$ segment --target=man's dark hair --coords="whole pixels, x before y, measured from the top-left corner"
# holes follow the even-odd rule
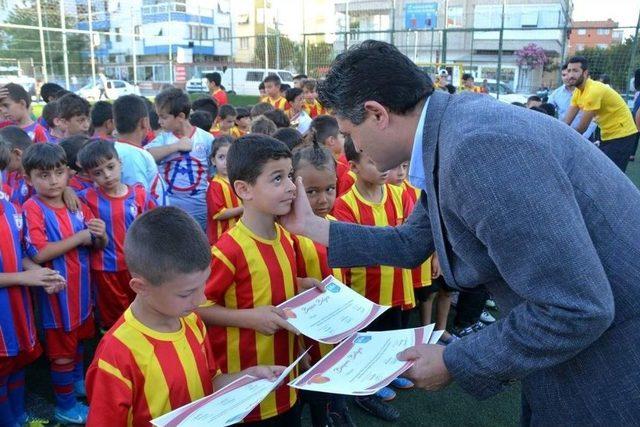
[[[33,142],[27,133],[22,129],[18,126],[12,125],[0,129],[0,138],[7,142],[10,145],[11,149],[18,149],[24,151],[33,144]]]
[[[103,126],[108,120],[113,120],[113,105],[106,101],[97,101],[91,109],[91,122],[92,126],[97,127]]]
[[[337,137],[339,133],[339,128],[337,120],[333,117],[328,115],[320,115],[313,119],[307,134],[307,138],[309,142],[316,142],[320,145],[323,145],[328,138],[333,136]]]
[[[141,120],[148,116],[147,105],[142,97],[135,95],[124,95],[115,100],[112,107],[114,124],[118,133],[121,134],[130,134],[136,130],[140,121]]]
[[[567,64],[566,62],[562,64],[561,69],[562,71],[567,69],[568,67],[568,62]]]
[[[49,128],[52,129],[56,128],[55,121],[56,118],[59,117],[59,106],[58,101],[53,100],[43,106],[42,113],[41,113],[44,120]]]
[[[58,104],[60,118],[67,120],[77,116],[90,116],[90,111],[91,107],[89,102],[85,99],[73,93],[68,93],[57,100]]]
[[[77,155],[78,164],[86,171],[98,167],[105,162],[114,159],[119,159],[119,157],[113,142],[101,139],[93,140],[88,143],[81,149]]]
[[[67,160],[68,167],[79,173],[82,169],[78,164],[78,154],[82,149],[91,139],[85,135],[74,135],[69,137],[68,137],[61,140],[58,145],[62,147],[65,152]]]
[[[187,119],[191,110],[191,103],[187,94],[180,89],[174,88],[168,88],[157,95],[155,99],[155,105],[159,111],[163,111],[173,116],[177,116],[182,112]]]
[[[266,135],[270,136],[277,131],[277,127],[274,122],[270,119],[263,115],[258,116],[254,118],[253,117],[250,128],[250,133],[255,134],[259,134]]]
[[[308,78],[309,77],[305,74],[299,74],[295,76],[294,75],[293,80],[303,80]]]
[[[158,207],[138,217],[133,223],[127,232],[124,245],[125,260],[128,268],[133,277],[142,277],[153,285],[160,285],[173,279],[178,275],[195,273],[205,271],[211,263],[210,247],[206,236],[201,228],[189,214],[176,207]]]
[[[395,114],[404,114],[410,111],[433,92],[433,83],[410,59],[389,43],[372,40],[368,40],[350,48],[336,57],[324,81],[319,84],[318,90],[320,102],[326,107],[334,110],[338,116],[344,117],[356,125],[363,122],[366,115],[363,103],[370,100],[378,102]]]
[[[51,97],[59,91],[64,90],[63,87],[55,83],[44,83],[41,87],[40,94],[43,100],[47,104],[52,101]]]
[[[221,86],[221,74],[217,72],[213,72],[211,73],[207,73],[204,77],[209,81],[207,82],[214,83],[217,87]]]
[[[262,102],[255,105],[251,108],[250,114],[252,118],[262,115],[269,111],[275,110],[274,106],[266,102]]]
[[[588,61],[586,57],[580,56],[572,56],[567,62],[567,64],[574,63],[580,63],[582,71],[583,70],[584,71],[588,69]]]
[[[269,74],[268,76],[264,78],[263,83],[271,82],[279,86],[281,84],[281,80],[279,76],[275,74]]]
[[[218,116],[219,108],[215,100],[210,97],[202,97],[204,98],[199,98],[193,101],[192,106],[192,111],[206,111],[212,116],[213,120]]]
[[[473,79],[475,80],[472,74],[468,73],[464,73],[462,76],[462,80],[465,81],[470,80],[468,79]]]
[[[357,150],[353,141],[350,136],[346,136],[345,138],[344,151],[346,159],[349,161],[359,162],[361,157],[361,152]]]
[[[13,83],[9,83],[3,86],[8,92],[8,97],[13,101],[17,103],[24,101],[26,109],[31,105],[31,99],[28,93],[23,86]]]
[[[33,144],[26,149],[22,156],[22,165],[26,175],[30,175],[30,172],[35,169],[44,170],[52,170],[67,165],[67,161],[65,151],[58,145],[50,143],[41,143],[37,144]]]
[[[288,128],[290,125],[290,121],[284,111],[279,109],[274,110],[265,112],[264,116],[273,121],[277,128]]]
[[[201,129],[205,131],[209,133],[213,125],[213,119],[211,115],[208,111],[201,110],[197,110],[192,112],[189,118],[190,124]]]
[[[304,141],[302,136],[298,130],[291,128],[279,128],[272,136],[274,138],[285,143],[289,149],[293,151],[296,146],[301,145]]]
[[[241,180],[254,185],[258,177],[263,171],[265,164],[271,160],[278,160],[284,158],[291,158],[292,154],[288,147],[281,141],[266,135],[251,134],[239,138],[233,143],[227,154],[227,167],[230,184],[233,186],[235,181]]]
[[[227,104],[220,107],[219,114],[220,119],[224,119],[230,116],[236,117],[237,116],[237,112],[235,108],[231,105]]]
[[[239,119],[247,117],[251,117],[251,113],[249,109],[244,107],[239,107],[237,108],[236,109],[237,114],[236,116],[236,120]]]
[[[538,102],[542,102],[542,100],[539,96],[535,95],[532,95],[527,98],[527,103],[533,101]]]
[[[293,103],[295,99],[296,98],[304,92],[300,89],[294,87],[287,90],[285,94],[285,98],[289,103]]]

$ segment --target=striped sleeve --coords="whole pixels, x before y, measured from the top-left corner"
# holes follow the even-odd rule
[[[212,249],[212,254],[211,273],[207,281],[205,288],[205,295],[210,302],[216,303],[224,300],[225,293],[233,283],[235,274],[235,265],[234,258],[231,254],[231,252],[227,246],[232,239],[227,236],[227,238],[222,237]]]
[[[356,223],[358,222],[354,213],[344,198],[345,197],[341,197],[336,200],[333,210],[333,214],[337,220],[347,222]]]
[[[46,234],[44,219],[44,214],[38,205],[32,200],[28,200],[23,206],[24,226],[26,231],[25,235],[26,251],[28,256],[33,258],[48,244],[48,240]]]
[[[224,211],[226,209],[230,207],[227,203],[225,199],[223,189],[221,184],[215,180],[211,180],[209,187],[207,191],[207,208],[209,213],[209,217],[213,219],[217,219]]]

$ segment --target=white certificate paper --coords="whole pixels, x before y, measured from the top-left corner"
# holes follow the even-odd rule
[[[306,353],[306,351],[293,363],[273,382],[266,379],[257,378],[250,375],[244,375],[236,380],[210,395],[202,398],[155,419],[150,422],[156,427],[177,427],[226,426],[240,422],[246,416],[280,384],[289,374]]]
[[[433,332],[434,324],[419,328],[398,330],[383,332],[376,332],[358,333],[341,343],[309,370],[288,384],[291,386],[300,389],[330,393],[350,395],[368,395],[373,394],[388,384],[412,366],[413,362],[398,361],[397,354],[402,351],[417,344],[435,343],[443,331]]]
[[[288,321],[303,334],[319,342],[327,344],[336,344],[349,337],[356,332],[364,328],[390,307],[376,304],[351,289],[332,276],[328,276],[322,282],[325,287],[325,292],[312,288],[282,303],[278,307],[284,310]]]

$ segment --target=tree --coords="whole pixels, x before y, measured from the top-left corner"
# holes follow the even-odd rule
[[[283,35],[277,35],[271,34],[266,37],[268,50],[268,68],[277,68],[277,60],[278,56],[276,52],[276,48],[279,43],[280,69],[287,68],[293,68],[298,72],[300,69],[299,56],[300,46],[292,41],[287,37]],[[265,67],[265,36],[256,36],[256,40],[254,52],[255,61],[259,67]]]
[[[633,37],[629,37],[623,43],[616,45],[612,45],[605,49],[595,48],[588,48],[575,54],[586,57],[589,63],[589,71],[592,78],[596,79],[602,74],[607,74],[611,79],[610,86],[620,92],[624,93],[629,90],[629,83],[628,78],[630,73],[640,66],[640,48],[636,53],[636,64],[630,64],[633,45]]]

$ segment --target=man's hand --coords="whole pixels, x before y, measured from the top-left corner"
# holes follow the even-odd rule
[[[189,152],[191,151],[193,147],[193,143],[190,137],[183,137],[178,140],[180,141],[175,143],[176,149],[177,151],[182,152]]]
[[[398,359],[402,361],[413,361],[414,365],[403,375],[410,379],[419,387],[429,391],[439,390],[445,387],[451,383],[453,379],[448,370],[443,360],[444,346],[429,344],[423,344],[409,348],[398,354]]]
[[[251,314],[251,318],[248,327],[257,331],[265,335],[272,335],[281,329],[284,329],[299,336],[300,332],[296,328],[286,321],[286,315],[282,309],[272,306],[261,306],[250,310]]]
[[[266,379],[271,381],[275,381],[282,373],[287,367],[277,365],[271,366],[266,366],[256,366],[248,368],[245,371],[246,374],[254,376],[254,377]]]
[[[106,236],[106,225],[104,221],[97,218],[89,220],[86,224],[88,229],[96,238],[104,239]]]
[[[309,289],[316,288],[322,292],[325,292],[325,287],[322,282],[314,278],[297,278],[298,287],[300,291],[305,291]]]
[[[280,223],[291,233],[306,236],[318,243],[327,246],[329,238],[329,222],[315,215],[309,203],[301,177],[296,178],[296,196],[290,212],[286,215],[279,218]]]

